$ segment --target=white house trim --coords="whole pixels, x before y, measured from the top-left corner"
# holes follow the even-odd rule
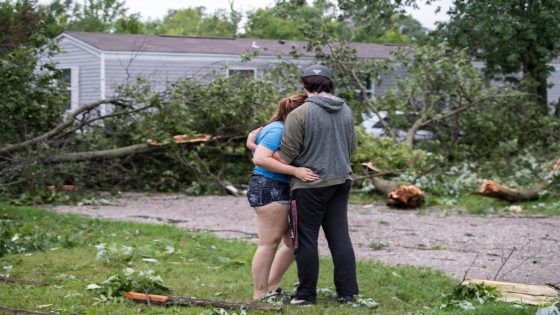
[[[83,41],[73,37],[72,36],[65,33],[63,33],[58,36],[55,39],[58,41],[62,40],[63,38],[71,42],[80,48],[96,56],[98,56],[102,51],[95,47],[86,43]]]
[[[80,104],[80,78],[79,67],[77,66],[72,66],[74,67],[70,67],[71,77],[70,91],[71,97],[71,101],[70,99],[71,104],[71,108],[69,109],[73,110],[79,108]]]
[[[104,100],[106,96],[106,78],[105,57],[105,53],[101,53],[100,56],[100,100]],[[102,113],[103,115],[107,113],[108,112],[107,105],[108,104],[104,104],[102,108]]]

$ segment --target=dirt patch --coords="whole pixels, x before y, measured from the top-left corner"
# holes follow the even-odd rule
[[[457,278],[462,278],[466,270],[470,268],[469,278],[493,279],[509,254],[515,249],[498,276],[499,280],[534,284],[555,283],[560,282],[560,217],[500,216],[473,216],[449,213],[438,209],[425,209],[418,211],[396,211],[381,205],[350,205],[349,212],[350,232],[358,259],[370,259],[393,265],[406,265],[425,266],[440,270]],[[197,231],[209,231],[221,237],[255,239],[255,216],[245,197],[216,196],[202,197],[190,197],[182,195],[148,195],[127,193],[117,200],[115,205],[91,206],[59,206],[50,209],[58,212],[82,214],[92,217],[175,225]],[[320,250],[323,255],[329,255],[324,236],[320,236]]]

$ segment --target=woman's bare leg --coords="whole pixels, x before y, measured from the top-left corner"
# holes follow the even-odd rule
[[[283,236],[283,244],[277,251],[273,261],[268,282],[268,290],[273,291],[277,289],[280,285],[283,276],[294,260],[295,259],[294,255],[290,229],[288,228],[288,224],[287,215],[285,216],[286,228],[285,232]]]
[[[269,292],[268,287],[268,281],[271,268],[278,246],[287,227],[283,223],[286,219],[287,205],[275,202],[273,202],[264,206],[255,208],[257,219],[258,246],[253,258],[252,267],[252,271],[254,287],[253,299],[257,300],[263,297]]]

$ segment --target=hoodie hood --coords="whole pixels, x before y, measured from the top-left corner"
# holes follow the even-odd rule
[[[328,112],[337,112],[342,108],[345,103],[342,99],[330,94],[323,93],[323,94],[315,96],[311,96],[306,99],[306,102],[310,102],[315,104],[326,110]]]

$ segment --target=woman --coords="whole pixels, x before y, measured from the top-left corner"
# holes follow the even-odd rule
[[[288,206],[290,197],[289,176],[294,176],[304,181],[313,181],[319,178],[311,169],[283,164],[273,158],[273,154],[280,146],[284,120],[291,111],[305,102],[306,94],[294,94],[281,100],[276,112],[263,128],[256,129],[249,134],[247,141],[247,147],[254,152],[253,162],[256,166],[251,177],[247,194],[250,204],[255,210],[257,218],[258,247],[254,255],[252,265],[252,272],[254,285],[253,300],[261,300],[281,292],[279,285],[283,275],[294,259],[293,250],[288,224]],[[284,245],[277,251],[278,245],[283,240]]]

